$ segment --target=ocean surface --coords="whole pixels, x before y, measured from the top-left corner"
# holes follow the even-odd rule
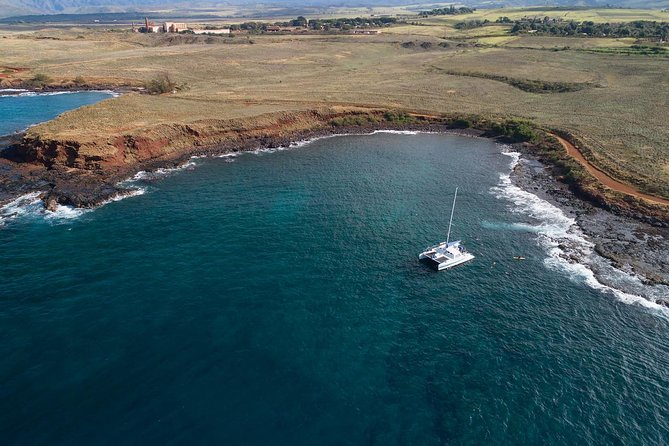
[[[508,176],[519,155],[489,140],[444,135],[378,133],[371,135],[326,138],[284,150],[270,150],[218,158],[197,158],[180,170],[141,173],[124,184],[136,195],[86,212],[63,208],[48,214],[31,194],[0,209],[0,439],[2,445],[56,444],[255,444],[259,445],[616,444],[655,445],[669,442],[669,319],[664,311],[638,296],[600,285],[586,266],[564,260],[566,243],[591,256],[589,244],[562,211],[512,186]],[[419,251],[445,238],[454,187],[460,187],[452,234],[464,241],[476,260],[439,274],[417,261]]]
[[[50,120],[66,111],[94,103],[113,96],[112,92],[103,91],[71,92],[35,93],[22,90],[0,90],[0,106],[0,136],[22,131],[31,125]]]

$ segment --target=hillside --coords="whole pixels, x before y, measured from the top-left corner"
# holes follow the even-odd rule
[[[113,2],[106,0],[0,0],[0,17],[7,17],[36,14],[64,14],[111,12],[123,12],[140,10],[171,9],[188,10],[205,8],[215,10],[236,6],[242,9],[256,9],[264,6],[294,9],[302,7],[323,7],[344,8],[374,6],[407,6],[408,10],[420,10],[424,4],[426,9],[442,4],[424,1],[415,3],[410,0],[350,0],[346,1],[332,0],[265,0],[251,4],[244,0],[230,0],[223,2],[196,0],[191,2],[175,0],[117,0]],[[669,0],[553,0],[549,1],[535,0],[503,0],[497,1],[475,0],[463,2],[464,4],[481,8],[533,6],[574,6],[605,7],[609,6],[660,9],[669,7]]]

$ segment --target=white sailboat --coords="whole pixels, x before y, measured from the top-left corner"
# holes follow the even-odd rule
[[[419,260],[424,260],[428,261],[440,271],[470,261],[476,257],[470,253],[465,249],[460,240],[456,241],[450,242],[450,236],[453,217],[457,196],[458,188],[456,187],[452,209],[449,224],[447,236],[447,240],[427,249],[419,255]]]

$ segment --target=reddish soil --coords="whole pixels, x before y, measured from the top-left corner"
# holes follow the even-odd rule
[[[630,195],[647,201],[655,204],[659,204],[669,206],[669,200],[644,193],[629,185],[616,180],[589,162],[577,148],[569,141],[554,134],[550,135],[554,137],[561,143],[569,155],[575,159],[585,167],[587,171],[595,177],[599,181],[607,187],[615,191]]]

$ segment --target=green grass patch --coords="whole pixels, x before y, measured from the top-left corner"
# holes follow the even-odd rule
[[[471,77],[492,80],[502,82],[524,91],[532,93],[538,93],[542,94],[551,93],[560,93],[580,91],[593,85],[586,83],[562,82],[553,82],[530,79],[523,79],[487,73],[475,72],[464,72],[449,70],[437,69],[449,75]]]
[[[417,120],[414,116],[401,112],[388,111],[384,113],[384,117],[385,121],[395,124],[413,124],[417,122]]]
[[[380,122],[379,118],[373,115],[369,114],[354,114],[333,118],[330,122],[330,124],[335,127],[345,127],[362,126],[366,126]]]
[[[594,53],[622,55],[631,55],[652,56],[669,57],[669,48],[658,46],[633,45],[628,47],[609,47],[576,49],[579,51]]]

